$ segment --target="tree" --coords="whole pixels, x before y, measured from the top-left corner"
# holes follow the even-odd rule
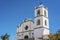
[[[57,40],[55,38],[57,37],[53,35],[55,34],[51,34],[49,35],[48,35],[50,40],[55,40],[53,39]]]
[[[50,34],[48,35],[50,40],[60,40],[60,30],[59,30],[54,34]]]
[[[60,40],[60,29],[55,33],[57,34],[55,34],[58,40]]]
[[[1,39],[4,40],[9,40],[9,36],[6,32],[6,34],[1,36]]]

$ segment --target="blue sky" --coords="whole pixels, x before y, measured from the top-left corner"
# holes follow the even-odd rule
[[[60,0],[4,0],[0,0],[0,36],[6,33],[8,33],[10,36],[10,40],[14,40],[16,36],[16,31],[17,25],[21,24],[22,21],[27,17],[32,19],[33,21],[34,19],[34,7],[35,7],[39,6],[40,2],[41,1],[42,1],[42,3],[48,8],[49,14],[48,12],[49,16],[49,23],[50,31],[51,33],[55,33],[60,27]]]

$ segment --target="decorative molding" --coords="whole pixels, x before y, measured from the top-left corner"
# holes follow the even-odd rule
[[[39,16],[33,17],[35,18],[43,16],[48,19],[49,18],[43,15],[41,15]]]
[[[44,8],[48,10],[48,8],[44,6],[39,6],[41,7],[35,7],[35,10],[43,7]]]
[[[33,30],[27,30],[29,31],[18,32],[15,34],[27,32],[35,31]]]
[[[33,29],[44,28],[49,30],[49,28],[43,27],[42,27],[38,27]]]
[[[23,23],[31,21],[33,23],[35,23],[31,20],[27,20],[29,21],[25,21],[21,23],[18,27],[18,28],[21,27],[21,26]]]

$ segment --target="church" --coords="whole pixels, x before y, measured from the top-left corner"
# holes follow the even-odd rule
[[[49,31],[49,24],[48,11],[47,7],[46,7],[42,4],[41,4],[37,7],[35,7],[34,12],[34,21],[30,20],[32,19],[25,18],[25,19],[17,28],[16,36],[16,40],[49,40],[49,37],[48,36],[50,32]]]

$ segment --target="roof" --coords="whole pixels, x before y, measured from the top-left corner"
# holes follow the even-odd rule
[[[31,19],[27,18],[26,17],[24,21],[23,19],[23,22],[17,26],[19,28],[23,23],[31,21],[33,23],[34,23]]]

